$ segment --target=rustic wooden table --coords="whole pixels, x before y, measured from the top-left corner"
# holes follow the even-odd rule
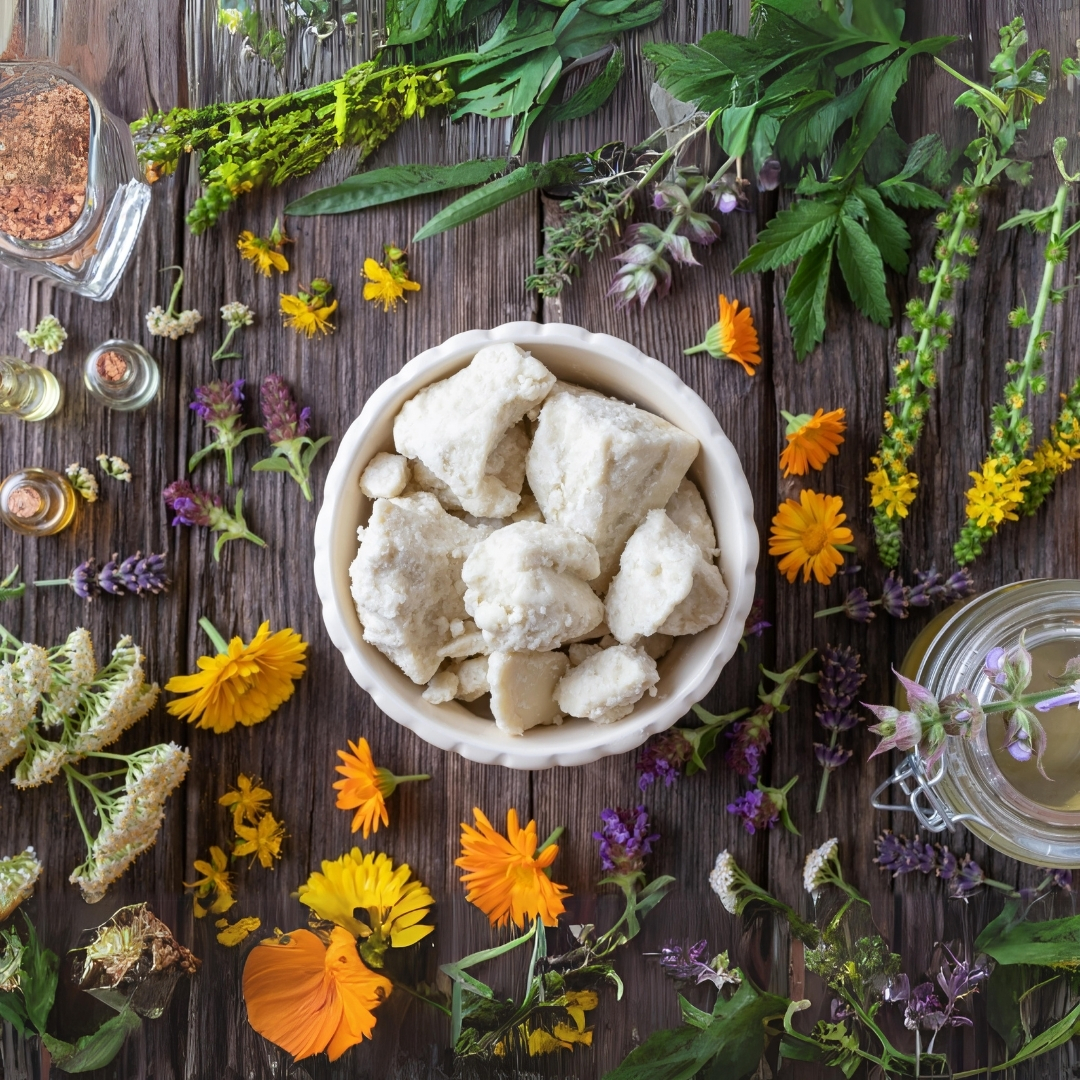
[[[264,778],[290,834],[275,870],[240,869],[236,912],[288,930],[303,924],[305,911],[290,894],[318,862],[352,846],[348,815],[333,807],[334,749],[365,734],[380,761],[399,773],[429,772],[430,783],[406,786],[394,798],[391,827],[370,844],[408,862],[437,895],[437,931],[417,959],[417,976],[434,979],[438,964],[494,943],[485,919],[465,903],[456,868],[458,825],[477,805],[499,819],[511,805],[547,830],[568,826],[555,871],[575,894],[571,910],[582,922],[613,918],[616,898],[595,892],[599,869],[592,833],[602,807],[636,802],[635,752],[579,768],[527,773],[481,766],[433,749],[377,711],[351,679],[324,630],[312,577],[312,533],[318,507],[277,474],[251,474],[252,451],[239,451],[251,527],[269,541],[266,550],[237,542],[214,564],[205,532],[171,528],[160,490],[177,476],[203,432],[187,407],[193,387],[213,376],[221,303],[241,298],[259,313],[225,372],[255,388],[265,373],[280,372],[312,408],[314,432],[340,437],[375,387],[414,355],[457,332],[515,319],[560,320],[624,337],[674,368],[712,407],[741,456],[754,497],[763,547],[776,501],[792,491],[776,469],[783,427],[779,412],[845,407],[849,438],[819,485],[843,496],[859,548],[857,581],[875,589],[885,575],[872,552],[865,472],[876,440],[897,330],[874,327],[845,302],[831,304],[826,344],[797,364],[779,304],[783,281],[731,273],[778,200],[755,194],[753,212],[724,218],[724,238],[702,257],[702,268],[677,272],[672,296],[639,310],[617,310],[604,294],[612,267],[602,258],[555,303],[541,303],[523,288],[550,208],[540,199],[521,199],[488,218],[418,246],[409,256],[423,291],[392,316],[362,302],[360,263],[388,243],[403,243],[444,200],[434,197],[351,216],[293,221],[292,281],[329,275],[341,300],[337,334],[311,343],[280,327],[277,281],[256,277],[234,250],[240,228],[265,234],[288,200],[350,171],[342,159],[309,179],[249,198],[215,230],[193,239],[182,221],[198,187],[188,169],[155,185],[151,210],[131,268],[113,300],[97,305],[0,270],[0,339],[4,350],[25,356],[14,331],[53,311],[71,333],[64,350],[49,362],[66,389],[63,410],[45,424],[0,424],[2,474],[31,463],[58,469],[108,450],[132,463],[133,484],[102,483],[102,498],[61,535],[38,541],[0,533],[0,569],[20,564],[26,580],[64,577],[83,558],[166,550],[173,584],[168,596],[81,601],[67,589],[29,591],[0,614],[18,636],[50,646],[80,623],[92,629],[100,652],[126,632],[144,647],[157,682],[189,669],[210,646],[196,623],[205,614],[226,634],[252,635],[261,619],[296,628],[310,643],[310,668],[293,698],[265,724],[220,735],[185,728],[159,705],[120,744],[128,749],[171,738],[191,747],[193,768],[169,808],[161,839],[98,905],[88,909],[66,876],[85,855],[71,809],[57,783],[0,800],[3,852],[35,844],[46,868],[30,910],[46,942],[59,952],[122,904],[147,900],[204,961],[200,973],[100,1076],[126,1078],[439,1077],[449,1068],[446,1020],[402,993],[381,1009],[375,1038],[330,1066],[324,1057],[294,1065],[246,1024],[239,982],[245,950],[218,946],[211,920],[196,921],[181,884],[210,844],[229,839],[218,797],[243,771]],[[788,941],[767,923],[732,919],[709,890],[706,876],[718,851],[727,845],[756,880],[808,915],[800,874],[808,848],[838,835],[846,874],[872,900],[875,919],[915,977],[927,970],[936,941],[969,941],[1001,901],[983,892],[965,905],[922,876],[892,881],[872,863],[874,837],[886,826],[911,833],[911,822],[871,811],[870,793],[892,767],[887,759],[865,763],[874,739],[857,731],[855,760],[834,778],[824,813],[814,816],[814,691],[804,685],[776,726],[766,780],[800,775],[792,810],[803,834],[746,835],[723,809],[742,788],[717,754],[706,774],[648,791],[647,802],[660,833],[652,870],[676,875],[679,884],[618,961],[626,998],[604,992],[592,1046],[541,1062],[550,1073],[599,1078],[653,1029],[678,1023],[676,993],[647,954],[669,939],[709,939],[770,990],[822,999],[822,986],[789,961]],[[951,565],[951,542],[961,520],[967,475],[983,455],[987,408],[1000,390],[1003,360],[1018,347],[1003,314],[1032,291],[1039,246],[1021,229],[998,235],[996,226],[1022,207],[1045,205],[1056,182],[1048,150],[1052,136],[1077,132],[1075,99],[1060,89],[1037,114],[1025,146],[1035,162],[1035,183],[988,198],[978,260],[956,303],[956,328],[915,467],[923,482],[908,526],[904,568]],[[213,3],[97,0],[65,9],[57,51],[121,117],[134,120],[149,108],[273,90],[275,81],[213,29]],[[753,703],[759,662],[776,671],[826,641],[856,646],[869,672],[866,700],[887,700],[890,664],[898,662],[928,615],[862,627],[839,619],[813,621],[813,610],[838,601],[845,586],[787,585],[764,556],[757,577],[773,628],[734,659],[705,703],[718,713]],[[909,35],[956,34],[949,61],[983,79],[1001,23],[1022,12],[1034,43],[1051,48],[1055,70],[1080,36],[1080,8],[1064,0],[910,0]],[[549,154],[649,132],[648,72],[636,45],[655,38],[693,40],[710,28],[747,29],[750,0],[673,0],[661,21],[627,43],[628,71],[615,97],[601,112],[552,135]],[[1038,517],[1007,528],[974,569],[980,590],[1025,577],[1076,575],[1080,481],[1069,474]],[[82,391],[78,363],[90,347],[114,335],[142,341],[162,365],[161,396],[140,414],[106,413]],[[404,128],[372,162],[451,161],[504,150],[502,123],[457,125],[431,115]],[[718,290],[750,304],[761,334],[765,361],[751,380],[734,363],[681,355],[713,322]],[[920,57],[897,113],[906,136],[939,130],[953,146],[972,135],[951,108],[957,85]],[[175,344],[148,337],[142,315],[167,294],[160,267],[182,263],[189,277],[183,303],[204,313],[204,328]],[[1075,300],[1056,312],[1039,421],[1076,372]],[[977,996],[974,1027],[948,1036],[956,1069],[1004,1060]],[[362,51],[364,36],[345,48],[339,34],[319,51],[292,46],[289,72],[325,79]],[[1034,873],[958,833],[950,842],[1001,881],[1031,883]],[[55,1020],[71,1035],[95,1025],[84,996],[60,995]],[[915,232],[920,257],[906,280],[890,275],[894,310],[918,290],[914,267],[929,252],[933,231],[919,218]],[[1064,1077],[1074,1056],[1066,1047],[1021,1075]],[[507,993],[523,977],[513,958],[487,973]],[[205,487],[226,490],[219,458],[199,470]],[[334,451],[330,447],[314,467],[317,490]],[[813,1075],[789,1064],[781,1075]]]

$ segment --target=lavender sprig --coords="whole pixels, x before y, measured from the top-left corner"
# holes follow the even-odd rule
[[[233,452],[247,437],[263,432],[262,428],[245,428],[241,416],[244,380],[240,379],[233,382],[217,379],[194,390],[195,399],[188,407],[200,416],[216,436],[215,440],[192,455],[188,463],[188,471],[192,472],[203,458],[216,450],[224,452],[226,463],[226,482],[231,485],[234,481]]]
[[[221,551],[225,543],[231,540],[246,539],[262,547],[266,547],[266,542],[248,530],[242,511],[243,490],[237,492],[233,514],[229,514],[222,506],[221,499],[195,487],[186,480],[177,480],[166,487],[162,493],[166,503],[175,513],[172,525],[203,526],[221,534],[216,540],[213,553],[214,560],[219,562]]]
[[[266,433],[272,447],[271,455],[252,466],[254,471],[279,471],[288,473],[299,485],[306,500],[311,502],[310,468],[319,450],[332,438],[327,436],[314,440],[308,437],[310,408],[306,407],[299,411],[292,391],[282,376],[273,374],[266,377],[261,385],[260,398]]]
[[[974,591],[974,583],[967,569],[961,569],[946,578],[935,566],[926,571],[915,570],[915,584],[907,587],[895,571],[890,572],[883,585],[881,598],[870,601],[866,588],[860,586],[850,590],[840,605],[820,610],[815,613],[815,619],[841,613],[856,622],[867,623],[875,617],[874,608],[880,606],[885,613],[895,618],[903,619],[908,617],[909,607],[926,607],[935,602],[951,602],[970,596]]]
[[[88,559],[76,566],[67,578],[34,581],[34,586],[41,587],[67,585],[82,599],[91,600],[102,591],[113,596],[120,596],[126,593],[142,596],[149,593],[158,594],[166,590],[170,582],[165,572],[165,554],[151,554],[145,557],[139,552],[121,561],[116,553],[99,571],[93,558]]]
[[[860,657],[852,648],[827,645],[822,652],[823,663],[818,683],[818,688],[821,701],[815,712],[816,719],[829,733],[829,743],[814,742],[815,757],[824,769],[818,792],[815,811],[820,813],[824,804],[828,782],[832,772],[851,758],[852,750],[837,745],[840,733],[854,728],[861,718],[852,708],[856,695],[866,676],[859,671]]]
[[[780,823],[790,832],[796,835],[800,835],[791,818],[788,807],[788,794],[798,780],[796,775],[781,788],[775,788],[763,785],[758,781],[757,787],[746,792],[726,807],[727,812],[741,818],[746,832],[753,834],[759,831],[772,830]]]

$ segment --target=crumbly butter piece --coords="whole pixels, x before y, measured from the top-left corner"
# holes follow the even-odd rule
[[[488,677],[491,693],[491,710],[499,729],[515,735],[521,735],[531,727],[561,722],[562,715],[554,697],[555,688],[567,671],[569,659],[561,652],[508,652],[496,651],[488,659]]]
[[[571,669],[561,680],[555,690],[555,699],[562,712],[603,724],[611,723],[628,715],[646,692],[655,695],[655,685],[659,678],[655,661],[644,652],[625,645],[617,645],[595,653]]]
[[[450,624],[468,617],[462,597],[461,566],[476,544],[486,536],[488,530],[470,526],[449,515],[431,494],[419,493],[375,502],[356,557],[351,566],[352,594],[364,632],[364,639],[380,650],[417,684],[427,683],[439,668],[444,657],[440,650],[454,640]]]
[[[671,650],[674,644],[674,636],[663,633],[656,633],[642,639],[638,644],[653,660],[659,660]]]
[[[577,666],[590,657],[602,651],[602,647],[598,644],[592,643],[574,643],[569,645],[567,652],[571,666]]]
[[[459,685],[458,675],[453,670],[445,670],[437,673],[432,677],[421,696],[427,701],[434,704],[441,704],[452,700],[458,695]]]
[[[373,457],[361,475],[359,485],[363,494],[370,498],[392,498],[401,494],[410,480],[410,469],[407,459],[401,455],[381,452]]]
[[[615,572],[623,546],[649,510],[662,508],[674,493],[699,450],[698,440],[661,418],[627,403],[560,382],[542,405],[527,462],[527,478],[546,522],[572,528],[591,539],[599,553],[601,570],[594,587],[602,590]]]
[[[466,608],[492,649],[503,651],[545,651],[558,648],[564,641],[584,635],[603,620],[603,605],[587,583],[600,571],[596,548],[581,534],[559,526],[527,521],[514,523],[496,531],[475,547],[462,568]]]
[[[684,478],[676,492],[671,496],[665,508],[669,518],[699,546],[707,559],[714,560],[719,554],[714,526],[705,503],[696,485],[689,478]]]
[[[520,491],[511,490],[500,477],[487,471],[489,460],[509,430],[521,420],[525,413],[543,400],[555,383],[555,377],[538,361],[511,343],[499,343],[482,348],[465,369],[422,390],[403,405],[394,423],[395,448],[410,459],[417,459],[452,491],[465,511],[480,517],[506,517],[517,509]],[[512,465],[513,451],[508,447],[503,467]]]
[[[466,702],[474,701],[489,692],[488,669],[489,660],[487,656],[478,656],[461,661],[456,668],[458,683],[456,698]]]
[[[633,644],[658,632],[673,635],[696,633],[719,621],[727,604],[727,592],[719,571],[690,537],[673,523],[664,510],[651,510],[627,543],[621,557],[619,570],[608,589],[605,600],[606,619],[613,634],[623,644]]]

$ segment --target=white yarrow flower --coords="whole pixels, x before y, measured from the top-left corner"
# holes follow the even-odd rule
[[[27,848],[20,854],[0,859],[0,922],[6,920],[15,910],[22,901],[29,897],[42,871],[42,865],[37,858],[33,846]]]
[[[709,876],[709,881],[713,890],[719,897],[723,905],[728,912],[734,915],[738,914],[738,903],[739,899],[738,878],[739,869],[732,855],[725,849],[717,856],[714,867]]]
[[[45,740],[38,736],[28,745],[24,756],[17,767],[12,782],[20,790],[39,786],[52,781],[59,773],[62,767],[69,759],[68,748],[62,744]]]
[[[163,309],[160,305],[156,305],[147,312],[146,317],[147,328],[152,335],[165,337],[175,340],[192,332],[202,319],[200,312],[196,309],[184,310],[177,315],[173,315]]]
[[[88,629],[78,628],[70,633],[64,645],[56,650],[52,664],[52,679],[43,707],[43,726],[48,727],[61,723],[73,713],[83,693],[94,682],[97,666],[92,639]]]
[[[252,325],[254,321],[254,313],[252,309],[240,301],[231,301],[220,308],[221,317],[230,330]]]
[[[67,477],[75,491],[82,496],[84,500],[90,503],[97,501],[99,493],[98,482],[91,472],[79,463],[72,463],[65,470]]]
[[[96,456],[97,464],[104,474],[118,481],[130,483],[132,478],[129,464],[123,459],[115,455],[110,455],[103,452]]]
[[[832,881],[832,869],[830,864],[835,858],[838,848],[838,838],[831,838],[808,854],[804,865],[803,880],[805,890],[816,898],[822,887]]]

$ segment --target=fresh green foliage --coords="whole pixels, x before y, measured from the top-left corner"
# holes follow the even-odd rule
[[[53,1066],[66,1073],[74,1074],[90,1072],[108,1065],[117,1055],[128,1036],[142,1026],[141,1018],[132,1010],[125,1009],[106,1021],[93,1033],[80,1037],[73,1045],[44,1033],[42,1039],[51,1054]]]
[[[1038,965],[1075,964],[1080,957],[1080,915],[1038,922],[1027,921],[1026,910],[1019,899],[1011,899],[998,916],[984,928],[975,941],[976,950],[984,952],[1000,964],[1034,964]]]
[[[55,954],[40,943],[31,920],[24,914],[27,936],[21,967],[20,987],[29,1021],[39,1034],[43,1034],[54,1001],[58,979],[58,960]]]
[[[359,173],[334,186],[316,190],[286,206],[285,213],[292,216],[309,216],[352,212],[417,196],[481,184],[505,168],[505,160],[484,158],[453,165],[397,165]]]
[[[19,574],[19,565],[0,582],[0,602],[10,599],[14,599],[19,598],[24,595],[26,588],[26,583],[14,584]]]
[[[623,1062],[605,1076],[604,1080],[686,1080],[698,1076],[712,1080],[741,1080],[756,1070],[766,1045],[768,1021],[782,1017],[790,1003],[786,999],[759,990],[739,972],[742,983],[729,1000],[719,993],[711,1014],[698,1010],[682,999],[684,1027],[656,1032],[631,1052]]]

